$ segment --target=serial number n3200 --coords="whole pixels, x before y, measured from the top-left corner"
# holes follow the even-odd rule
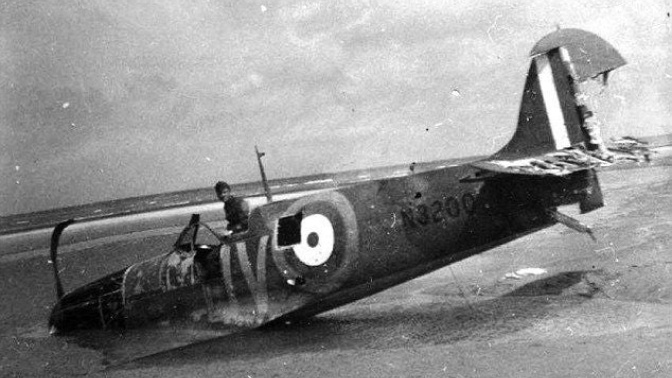
[[[470,193],[466,193],[459,198],[451,196],[441,200],[437,200],[427,203],[422,203],[405,207],[401,211],[402,218],[406,226],[413,227],[426,226],[432,224],[446,221],[452,218],[457,218],[464,214],[469,215],[473,213],[475,197]]]

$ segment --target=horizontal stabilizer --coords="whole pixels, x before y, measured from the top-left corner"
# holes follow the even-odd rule
[[[606,161],[598,159],[577,148],[556,151],[537,156],[509,160],[489,159],[471,163],[472,166],[490,173],[501,174],[510,174],[540,176],[565,176],[578,171],[588,170],[601,166],[611,165]]]

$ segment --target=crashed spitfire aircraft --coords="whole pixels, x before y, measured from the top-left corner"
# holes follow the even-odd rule
[[[59,236],[69,222],[57,225],[52,238],[52,253],[59,297],[48,322],[53,333],[62,334],[84,329],[121,329],[175,327],[213,331],[256,327],[273,321],[303,318],[338,307],[560,222],[578,231],[592,233],[588,227],[556,210],[559,206],[578,204],[583,214],[604,206],[595,168],[603,162],[591,156],[585,147],[589,138],[583,128],[583,114],[576,104],[574,81],[595,77],[626,64],[614,47],[594,34],[575,29],[562,29],[549,34],[535,45],[522,99],[517,128],[510,142],[489,158],[462,165],[310,192],[296,198],[268,202],[251,210],[247,231],[213,239],[217,243],[199,244],[196,234],[213,231],[194,216],[170,251],[116,272],[64,295],[57,272],[55,252]]]

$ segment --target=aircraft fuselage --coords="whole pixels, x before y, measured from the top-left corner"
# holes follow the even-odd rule
[[[525,183],[514,185],[506,181],[467,179],[476,175],[477,170],[466,164],[407,176],[374,181],[321,192],[296,199],[275,202],[255,209],[250,216],[250,229],[243,234],[235,235],[221,245],[199,246],[194,250],[176,250],[139,263],[66,295],[52,314],[51,323],[59,331],[82,328],[133,327],[179,319],[200,324],[254,326],[276,319],[312,315],[379,291],[555,223],[546,212],[549,208],[569,202],[587,186],[583,177],[560,178],[550,185],[547,180],[527,179]]]

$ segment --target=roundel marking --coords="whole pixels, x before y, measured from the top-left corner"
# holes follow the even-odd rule
[[[275,228],[272,257],[280,273],[288,283],[301,282],[296,288],[314,293],[328,293],[340,287],[354,272],[358,258],[359,241],[356,214],[352,205],[344,195],[336,191],[329,191],[301,198],[292,203],[280,216],[281,218],[295,216],[301,213],[300,238],[295,245],[278,247],[278,221]]]
[[[308,216],[301,221],[301,243],[293,247],[296,257],[304,264],[315,267],[324,264],[331,257],[334,247],[334,229],[330,220],[325,216],[321,214],[313,214]]]

